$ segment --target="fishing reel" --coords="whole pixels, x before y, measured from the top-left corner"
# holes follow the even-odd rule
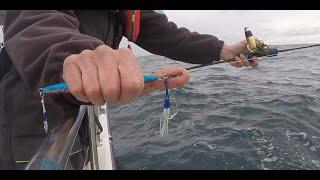
[[[245,34],[248,45],[248,47],[247,47],[250,52],[249,53],[245,53],[246,58],[249,59],[253,58],[253,56],[259,57],[266,56],[270,57],[273,56],[277,56],[278,54],[278,49],[276,48],[270,48],[269,45],[268,45],[254,36],[253,35],[251,30],[247,27],[243,30],[245,30]]]

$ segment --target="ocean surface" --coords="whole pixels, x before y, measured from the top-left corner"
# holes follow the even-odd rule
[[[320,169],[320,47],[282,53],[278,57],[268,58],[261,58],[259,68],[236,68],[226,64],[221,64],[190,71],[191,78],[189,84],[184,87],[170,90],[170,100],[178,105],[178,115],[169,122],[169,134],[163,137],[159,136],[159,123],[162,111],[162,104],[164,92],[158,91],[143,97],[128,105],[109,105],[109,115],[114,142],[114,151],[118,169],[179,169],[202,169],[223,170],[234,169],[238,170],[245,169],[253,170],[258,169],[276,170],[283,169]],[[159,56],[140,57],[140,61],[144,71],[147,74],[167,66],[179,66],[188,67],[192,65],[175,61]],[[299,45],[281,46],[278,49],[284,49]],[[171,111],[175,111],[174,105]]]

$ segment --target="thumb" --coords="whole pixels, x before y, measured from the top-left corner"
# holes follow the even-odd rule
[[[237,54],[243,53],[247,53],[251,51],[248,49],[248,44],[246,39],[245,39],[243,40],[238,43],[239,45],[239,53]]]

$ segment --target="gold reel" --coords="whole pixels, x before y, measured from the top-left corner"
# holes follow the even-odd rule
[[[245,34],[248,45],[248,48],[251,52],[252,53],[256,55],[263,56],[264,56],[268,55],[269,51],[269,45],[268,45],[261,40],[260,40],[254,36],[253,35],[251,31],[247,26],[245,29]]]

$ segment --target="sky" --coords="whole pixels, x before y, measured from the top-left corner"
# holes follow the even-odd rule
[[[192,31],[196,31],[200,33],[213,35],[226,42],[227,43],[233,43],[244,39],[244,27],[248,26],[256,36],[269,44],[279,45],[280,44],[292,44],[315,43],[320,43],[320,11],[300,10],[251,10],[173,10],[164,10],[164,12],[168,17],[169,21],[175,22],[180,27],[185,27]],[[133,46],[135,52],[137,56],[148,55],[149,53],[136,46]],[[120,45],[121,47],[126,46],[126,39],[124,38]],[[1,30],[0,32],[0,41],[3,41]]]

